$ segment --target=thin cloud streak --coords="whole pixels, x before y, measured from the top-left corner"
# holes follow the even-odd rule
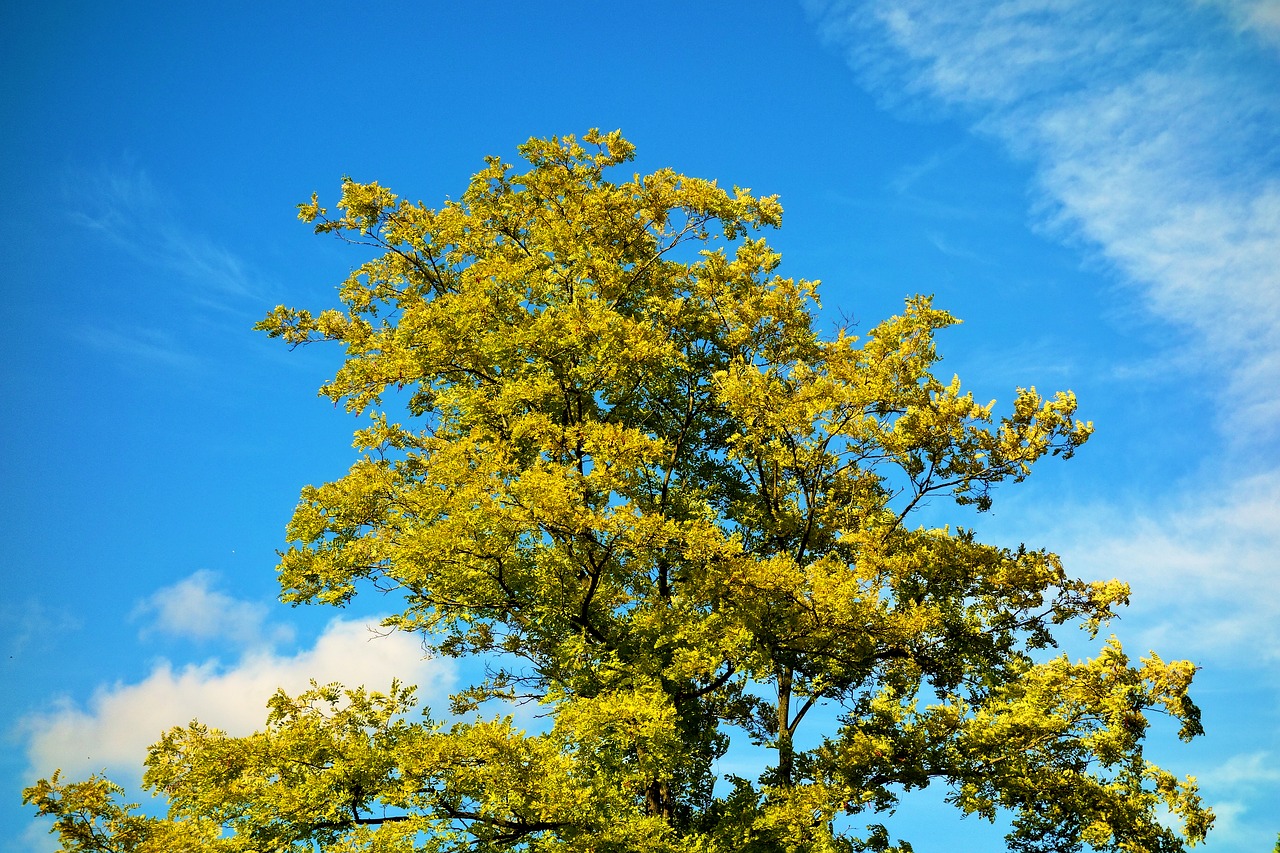
[[[1035,0],[938,4],[924,0],[808,3],[827,38],[841,46],[865,83],[891,106],[907,110],[928,105],[954,109],[1036,168],[1036,225],[1066,241],[1083,243],[1138,288],[1150,313],[1185,330],[1205,366],[1228,377],[1218,400],[1229,439],[1252,447],[1280,438],[1280,402],[1272,389],[1280,386],[1280,184],[1273,171],[1280,148],[1280,102],[1273,96],[1280,69],[1245,40],[1235,37],[1221,7],[1227,7],[1236,25],[1265,29],[1276,4],[1216,1],[1211,5],[1190,6]]]
[[[203,363],[202,358],[191,352],[170,332],[137,326],[124,326],[112,327],[84,325],[70,333],[81,342],[102,352],[149,365],[160,365],[174,370],[187,371],[199,368]]]
[[[236,254],[185,224],[175,206],[140,168],[126,168],[72,176],[75,194],[68,193],[76,208],[70,214],[70,220],[98,240],[135,261],[134,280],[125,284],[132,294],[148,300],[163,314],[162,324],[139,322],[128,324],[89,320],[68,331],[83,344],[127,362],[182,372],[199,371],[208,366],[204,348],[193,344],[189,334],[176,335],[175,327],[188,331],[195,325],[234,323],[239,331],[248,326],[246,309],[254,313],[267,301],[259,296],[255,272]]]
[[[253,276],[239,256],[182,224],[172,205],[157,188],[144,170],[131,169],[120,171],[108,171],[75,180],[78,209],[71,214],[72,220],[148,266],[178,275],[197,286],[189,295],[200,303],[230,309],[236,301],[255,296]]]

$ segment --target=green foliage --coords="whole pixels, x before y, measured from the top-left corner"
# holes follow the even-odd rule
[[[62,783],[56,770],[49,779],[43,779],[23,791],[23,803],[36,806],[40,814],[54,818],[54,829],[66,853],[174,853],[231,850],[220,838],[220,826],[203,816],[188,820],[162,820],[134,813],[139,804],[119,804],[116,799],[124,792],[121,787],[101,777],[93,776],[82,782]]]
[[[753,231],[781,223],[778,200],[663,170],[614,184],[605,175],[634,153],[620,134],[591,134],[531,141],[520,148],[528,172],[490,158],[461,199],[435,209],[401,200],[380,185],[345,181],[334,217],[313,198],[299,215],[322,232],[376,249],[341,285],[342,310],[274,309],[258,327],[294,345],[327,339],[345,347],[346,361],[322,392],[372,420],[355,438],[362,455],[342,480],[303,490],[279,569],[286,602],[344,605],[364,586],[397,591],[404,606],[386,625],[420,634],[433,654],[485,658],[490,676],[453,696],[454,725],[412,718],[412,690],[395,684],[387,695],[331,686],[274,698],[265,730],[238,738],[194,724],[171,731],[150,752],[145,784],[170,802],[168,820],[128,818],[104,780],[61,786],[56,775],[26,792],[72,850],[149,850],[165,832],[224,833],[204,849],[364,851],[910,851],[875,820],[904,791],[938,784],[963,814],[1012,815],[1011,850],[1177,850],[1202,840],[1212,820],[1191,779],[1179,781],[1142,758],[1149,713],[1170,714],[1186,740],[1202,732],[1188,690],[1195,667],[1150,656],[1133,666],[1114,638],[1090,661],[1048,656],[1056,629],[1073,622],[1094,636],[1129,594],[1124,583],[1071,578],[1051,552],[984,545],[971,531],[917,526],[916,513],[931,498],[988,509],[997,483],[1022,481],[1045,455],[1069,457],[1090,435],[1071,394],[1018,389],[1007,415],[936,375],[935,333],[959,322],[921,296],[861,338],[815,331],[816,283],[777,276],[779,258]],[[714,778],[731,736],[748,739],[773,755],[756,778]],[[530,735],[485,706],[518,700],[537,702],[550,727]],[[407,388],[403,424],[382,397]]]

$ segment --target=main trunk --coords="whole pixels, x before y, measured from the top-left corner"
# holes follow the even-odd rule
[[[777,734],[778,763],[777,770],[778,784],[789,788],[793,783],[792,779],[794,755],[790,722],[790,703],[792,688],[792,671],[787,669],[780,672],[778,679]]]

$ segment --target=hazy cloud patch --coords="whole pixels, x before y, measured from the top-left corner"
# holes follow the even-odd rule
[[[4,626],[2,632],[5,654],[13,658],[35,653],[43,654],[42,648],[49,637],[64,634],[82,628],[82,621],[65,609],[48,607],[32,596],[20,601],[6,601],[0,605],[0,626]]]
[[[1222,8],[1241,31],[1252,32],[1273,48],[1280,49],[1280,0],[1200,0]]]
[[[1233,791],[1250,790],[1260,783],[1271,783],[1280,782],[1280,766],[1269,752],[1259,751],[1232,756],[1222,764],[1197,775],[1202,784]]]
[[[1217,817],[1211,836],[1211,843],[1221,845],[1232,844],[1243,850],[1266,850],[1275,842],[1274,808],[1266,805],[1265,798],[1280,779],[1280,773],[1271,754],[1265,751],[1233,755],[1217,766],[1196,774],[1202,793],[1213,808]]]

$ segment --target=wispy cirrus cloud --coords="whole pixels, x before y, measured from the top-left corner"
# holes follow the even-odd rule
[[[1237,851],[1273,844],[1272,808],[1280,781],[1270,769],[1269,736],[1254,731],[1274,725],[1280,658],[1280,428],[1280,97],[1280,4],[1273,0],[1178,0],[1168,3],[1117,3],[1104,0],[812,0],[806,4],[827,38],[840,47],[862,81],[888,108],[920,117],[957,117],[1032,168],[1033,226],[1103,262],[1136,297],[1141,310],[1120,312],[1168,332],[1158,370],[1181,379],[1215,406],[1222,437],[1206,436],[1192,475],[1148,484],[1144,494],[1125,484],[1090,501],[1022,503],[1015,521],[1003,513],[997,538],[1055,545],[1072,574],[1092,578],[1120,577],[1133,584],[1133,604],[1113,628],[1138,655],[1150,648],[1206,666],[1214,717],[1209,729],[1254,738],[1255,750],[1221,758],[1204,778],[1204,793],[1219,815],[1210,844]],[[1112,375],[1140,382],[1147,365],[1112,365]],[[1161,437],[1134,435],[1134,451]]]
[[[146,265],[177,276],[192,285],[188,295],[199,302],[220,305],[237,298],[254,295],[253,275],[239,256],[183,222],[174,204],[154,183],[146,171],[135,167],[75,176],[75,208],[71,215],[73,221]]]
[[[1013,155],[1035,166],[1036,225],[1101,257],[1134,287],[1153,316],[1184,329],[1185,338],[1170,348],[1182,366],[1225,376],[1218,401],[1228,435],[1237,443],[1256,446],[1280,438],[1280,292],[1280,98],[1280,63],[1243,30],[1271,39],[1280,11],[1274,0],[1206,0],[1202,3],[1121,4],[1092,0],[834,0],[806,3],[827,38],[841,47],[866,85],[888,104],[907,110],[943,108],[968,119],[976,131],[999,139]]]
[[[201,368],[203,361],[188,340],[192,326],[223,323],[229,317],[244,326],[243,312],[250,302],[257,303],[256,275],[241,257],[190,225],[174,202],[159,189],[144,170],[131,167],[70,175],[71,221],[92,237],[133,260],[133,280],[126,285],[133,294],[152,296],[152,304],[167,319],[163,326],[149,325],[141,317],[129,323],[88,320],[69,329],[85,345],[124,361],[185,371]],[[187,330],[185,335],[174,334],[174,327]]]
[[[200,365],[201,357],[190,351],[172,332],[131,324],[99,325],[83,324],[70,330],[79,341],[101,352],[129,360],[181,370],[193,369]]]

